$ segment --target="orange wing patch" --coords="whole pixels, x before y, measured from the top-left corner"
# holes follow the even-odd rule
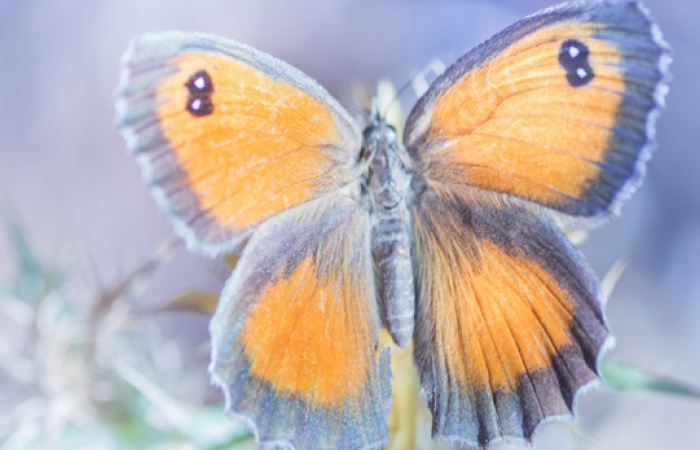
[[[320,275],[311,257],[306,257],[293,271],[288,278],[282,278],[275,284],[271,285],[262,293],[254,310],[246,321],[242,332],[243,344],[251,366],[251,375],[267,381],[278,390],[301,396],[310,402],[327,407],[340,408],[346,396],[355,396],[363,385],[368,370],[367,359],[351,357],[361,349],[371,349],[375,343],[368,340],[369,334],[356,335],[350,324],[370,320],[366,315],[350,318],[347,308],[350,304],[366,302],[366,298],[358,297],[352,286],[337,286],[335,282]]]
[[[467,185],[517,196],[571,215],[593,217],[615,213],[620,202],[639,182],[651,143],[654,114],[663,101],[668,51],[649,19],[634,3],[602,5],[599,11],[578,11],[571,4],[524,20],[491,39],[448,69],[412,111],[406,129],[406,142],[412,155],[421,162],[421,170],[427,179],[455,186]]]
[[[597,358],[609,338],[592,274],[554,226],[511,204],[502,196],[464,189],[458,194],[428,190],[420,196],[413,216],[416,258],[420,261],[415,343],[416,359],[434,416],[433,433],[439,436],[471,436],[482,445],[500,436],[529,437],[537,426],[548,417],[568,414],[579,389],[596,379]]]
[[[562,43],[572,35],[571,26],[561,25],[535,34],[511,46],[496,59],[468,76],[448,90],[435,106],[435,126],[429,129],[430,139],[439,139],[445,136],[452,140],[444,150],[444,155],[460,172],[456,181],[467,179],[474,186],[505,192],[547,205],[555,205],[573,198],[582,198],[589,182],[598,178],[600,167],[596,163],[603,160],[622,95],[625,89],[622,71],[619,67],[620,53],[611,45],[587,37],[580,40],[589,44],[591,65],[597,68],[606,67],[606,72],[598,73],[591,87],[582,90],[567,84],[557,57]],[[486,98],[474,97],[466,98],[462,90],[474,94],[478,86],[495,86]],[[467,120],[470,110],[460,111],[459,104],[480,103],[480,115]],[[593,33],[597,27],[588,25],[576,29],[577,38],[587,31]],[[460,118],[450,120],[456,113]],[[482,105],[491,105],[490,111]]]
[[[219,223],[238,229],[257,225],[266,218],[324,193],[337,189],[346,181],[325,177],[337,164],[332,155],[322,150],[329,148],[342,148],[346,145],[327,107],[309,94],[283,80],[275,79],[244,62],[224,55],[200,53],[188,53],[171,62],[179,71],[164,82],[157,92],[158,114],[165,135],[188,177],[188,184],[199,200],[202,209],[209,212]],[[211,99],[214,109],[211,115],[195,117],[186,110],[188,91],[184,87],[190,77],[206,67],[214,87]]]
[[[496,58],[470,73],[443,93],[436,103],[433,118],[426,134],[431,141],[446,141],[440,149],[441,163],[430,166],[426,172],[428,178],[445,179],[446,175],[434,172],[454,171],[446,176],[455,184],[466,182],[474,186],[508,193],[547,205],[556,205],[583,196],[589,181],[597,179],[607,145],[625,89],[623,74],[619,66],[621,56],[614,46],[591,38],[597,27],[592,24],[580,25],[574,29],[567,23],[532,34],[512,45]],[[591,54],[590,63],[598,72],[589,87],[581,88],[568,85],[558,58],[562,43],[573,36],[588,45]]]
[[[322,87],[298,70],[268,55],[238,43],[203,35],[170,32],[145,36],[135,41],[125,58],[126,65],[118,102],[119,121],[130,148],[142,166],[145,179],[164,212],[173,220],[176,230],[190,246],[214,255],[236,250],[252,229],[267,219],[288,209],[336,191],[356,179],[354,167],[361,146],[360,132],[353,120]]]
[[[571,296],[561,289],[549,273],[536,263],[507,255],[493,243],[484,241],[480,247],[480,259],[469,262],[458,257],[448,266],[428,270],[457,274],[457,282],[449,283],[444,279],[437,281],[426,294],[434,298],[460,299],[451,305],[437,305],[431,313],[441,325],[437,338],[439,357],[447,361],[447,371],[465,385],[487,386],[491,391],[502,390],[516,393],[518,380],[523,375],[551,367],[551,357],[573,342],[569,334],[574,306]],[[457,355],[467,355],[466,359],[445,350],[457,350]]]
[[[387,437],[386,419],[391,396],[388,353],[376,356],[379,322],[371,256],[369,214],[342,194],[310,202],[267,221],[253,234],[224,292],[211,326],[213,354],[212,374],[227,395],[231,412],[245,416],[256,424],[260,441],[288,441],[298,448],[357,448],[379,446]]]
[[[421,299],[430,300],[427,313],[439,326],[436,330],[436,345],[437,359],[444,361],[450,377],[466,385],[486,386],[493,391],[500,389],[515,393],[518,379],[525,374],[550,367],[551,357],[572,343],[570,332],[576,301],[541,264],[518,249],[518,254],[510,254],[490,240],[480,240],[468,229],[460,230],[468,240],[445,245],[454,239],[453,230],[442,228],[440,223],[445,220],[426,208],[425,213],[432,216],[428,219],[419,217],[416,222],[417,254],[430,256],[422,264],[424,272]],[[452,247],[465,244],[469,251],[460,251]],[[450,226],[463,228],[463,224],[451,222]]]

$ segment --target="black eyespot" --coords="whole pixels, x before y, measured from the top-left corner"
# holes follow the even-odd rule
[[[587,84],[593,79],[595,75],[588,61],[589,53],[588,47],[580,41],[573,39],[569,39],[563,43],[560,49],[558,61],[565,70],[567,80],[570,86],[575,87],[579,87]]]
[[[202,69],[191,76],[186,84],[187,88],[188,88],[191,95],[194,95],[198,93],[210,93],[214,91],[213,84],[211,78],[207,72]]]
[[[209,96],[197,96],[195,97],[189,97],[187,105],[187,110],[195,116],[200,117],[208,115],[212,113],[214,109],[214,106]]]
[[[192,75],[185,85],[189,92],[186,108],[196,117],[200,117],[208,115],[215,109],[210,95],[214,92],[214,86],[210,76],[206,71],[200,70]]]

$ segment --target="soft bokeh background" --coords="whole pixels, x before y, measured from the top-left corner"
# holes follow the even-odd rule
[[[434,56],[448,63],[516,19],[552,4],[548,1],[346,0],[341,1],[225,0],[190,1],[82,0],[0,0],[0,206],[15,208],[42,253],[57,262],[88,258],[106,283],[113,282],[153,254],[159,244],[171,238],[172,232],[160,215],[113,124],[113,94],[118,82],[121,55],[132,37],[149,31],[176,29],[209,32],[237,39],[277,56],[316,78],[338,98],[348,102],[354,83],[374,84],[379,77],[389,77],[399,86]],[[700,2],[693,0],[645,0],[674,50],[673,79],[667,105],[658,125],[658,146],[643,186],[624,207],[622,217],[592,233],[582,249],[600,276],[620,257],[630,262],[608,305],[608,317],[619,343],[612,354],[617,358],[700,386],[700,124],[698,117],[700,93]],[[580,402],[582,432],[555,426],[547,427],[536,442],[536,449],[596,448],[617,449],[700,449],[700,403],[694,400],[640,393],[596,392]],[[218,290],[226,276],[222,266],[178,249],[175,258],[159,270],[142,301],[157,304],[188,288]],[[12,275],[8,243],[0,239],[0,280]],[[206,322],[195,320],[189,332],[205,334]],[[405,107],[409,109],[413,98],[408,94]]]

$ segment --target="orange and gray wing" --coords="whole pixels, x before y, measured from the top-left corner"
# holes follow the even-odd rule
[[[295,68],[264,53],[230,40],[190,33],[167,32],[143,36],[134,41],[124,58],[124,71],[117,102],[118,121],[130,149],[142,166],[144,177],[161,207],[190,247],[215,255],[234,249],[263,221],[288,209],[336,191],[354,180],[353,167],[360,149],[360,131],[345,110],[317,83]]]
[[[341,195],[316,200],[263,223],[251,237],[231,278],[224,289],[218,309],[211,323],[212,353],[211,373],[215,382],[223,388],[229,411],[249,424],[260,443],[271,443],[294,448],[379,448],[387,442],[387,416],[391,401],[389,354],[386,350],[377,358],[376,351],[380,324],[370,247],[370,215],[355,201]]]
[[[594,1],[569,3],[545,10],[512,25],[460,59],[437,79],[410,114],[405,131],[405,143],[427,179],[450,185],[471,186],[512,195],[565,214],[595,222],[616,213],[620,204],[639,183],[652,146],[656,117],[667,89],[669,51],[655,23],[637,2]]]
[[[414,253],[417,269],[417,299],[414,350],[424,392],[433,414],[433,436],[480,448],[503,441],[529,441],[539,425],[549,420],[569,418],[579,394],[598,380],[598,360],[613,343],[602,310],[597,281],[579,254],[551,221],[539,217],[507,196],[466,188],[459,190],[426,190],[416,201],[412,219],[415,239]]]

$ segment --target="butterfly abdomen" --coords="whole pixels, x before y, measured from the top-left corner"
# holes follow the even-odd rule
[[[369,155],[370,161],[369,184],[372,200],[372,249],[379,276],[379,294],[383,323],[398,346],[405,348],[413,337],[415,304],[414,283],[412,266],[409,216],[405,197],[410,184],[410,176],[403,164],[399,153],[406,150],[397,142],[394,130],[383,122],[379,121],[365,130],[365,153]]]

